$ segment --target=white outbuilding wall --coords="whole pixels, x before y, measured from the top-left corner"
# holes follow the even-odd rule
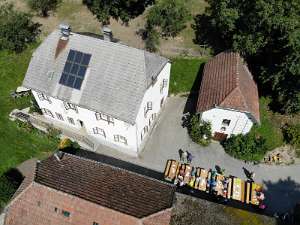
[[[54,121],[63,123],[70,127],[78,130],[83,134],[87,134],[97,138],[105,144],[117,148],[130,154],[130,153],[137,154],[139,150],[143,147],[143,144],[147,138],[160,111],[162,106],[168,95],[170,72],[171,64],[167,63],[158,76],[156,82],[152,85],[146,91],[139,109],[135,124],[130,124],[116,118],[113,118],[113,123],[109,123],[106,121],[96,119],[95,111],[75,105],[77,110],[70,109],[66,109],[64,101],[50,96],[45,96],[47,100],[43,100],[38,96],[40,93],[36,91],[32,90],[32,93],[36,100],[39,106],[43,111],[44,116]],[[117,142],[115,139],[114,135],[120,135],[125,138],[127,143]],[[97,127],[103,130],[105,135],[99,134],[94,134],[93,128]],[[144,110],[148,102],[152,102],[152,109],[148,111],[145,116]],[[44,109],[48,110],[52,113],[45,113]],[[70,121],[70,117],[74,121],[74,125]],[[160,86],[165,82],[165,87]],[[148,131],[146,132],[146,126],[148,126]]]
[[[246,134],[250,131],[252,126],[253,126],[253,122],[251,119],[247,114],[247,113],[234,110],[230,109],[216,108],[214,108],[209,110],[202,113],[201,117],[203,120],[211,122],[212,127],[212,131],[213,135],[216,132],[228,134],[228,137],[233,134],[237,135],[238,134]],[[229,125],[223,123],[224,120],[230,120],[230,121]]]

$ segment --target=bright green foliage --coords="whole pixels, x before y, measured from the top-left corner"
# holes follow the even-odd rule
[[[300,149],[300,124],[295,124],[297,125],[286,125],[283,129],[284,138],[286,143],[293,145],[295,148]]]
[[[200,119],[199,115],[193,115],[190,120],[189,123],[188,128],[189,134],[191,138],[194,142],[199,144],[203,146],[206,146],[210,144],[211,140],[211,124],[208,122],[204,121]]]
[[[39,28],[40,24],[32,22],[32,18],[29,14],[21,12],[14,10],[13,5],[11,4],[0,4],[0,50],[6,49],[15,51],[19,52],[23,50],[26,46],[26,45],[35,41],[37,37],[40,32]]]
[[[61,0],[28,0],[28,3],[31,9],[35,10],[41,14],[44,17],[48,16],[48,12],[56,9],[59,3],[61,3]]]
[[[267,151],[267,148],[265,143],[265,139],[254,132],[251,132],[245,135],[240,134],[238,135],[234,135],[222,142],[222,144],[226,152],[230,155],[236,158],[245,160],[250,161],[257,161],[261,160]]]
[[[124,23],[128,23],[130,19],[131,19],[143,13],[145,9],[148,5],[152,4],[154,0],[83,0],[83,1],[97,18],[99,21],[105,24],[109,23],[110,16],[116,19],[121,19]]]
[[[300,110],[300,24],[300,0],[242,0],[238,1],[234,0],[207,0],[210,6],[206,11],[206,15],[196,17],[194,28],[196,30],[197,42],[203,44],[210,44],[214,46],[219,50],[232,49],[237,51],[247,58],[250,65],[260,83],[264,85],[263,94],[272,95],[274,109],[288,113],[293,113]]]
[[[175,94],[177,94],[183,92],[198,92],[199,90],[201,78],[203,67],[205,63],[208,60],[205,58],[199,58],[201,59],[193,58],[174,58],[173,60],[172,58],[172,63],[170,79],[170,93]]]
[[[175,37],[179,32],[185,28],[187,22],[190,17],[190,14],[186,4],[186,0],[160,0],[151,8],[147,16],[147,22],[148,26],[155,27],[160,27],[162,36],[167,37]]]
[[[268,104],[270,103],[270,99],[268,98],[261,97],[259,102],[260,104],[260,120],[261,124],[260,125],[256,125],[252,128],[252,132],[254,132],[258,134],[265,139],[266,143],[265,142],[268,151],[274,150],[274,149],[283,145],[283,136],[282,134],[280,122],[276,118],[276,114],[275,114],[269,110]]]

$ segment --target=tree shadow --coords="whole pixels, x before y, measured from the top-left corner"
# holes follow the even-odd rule
[[[300,184],[295,182],[289,176],[288,178],[284,180],[280,179],[279,181],[275,183],[270,181],[265,181],[263,182],[265,187],[265,194],[266,198],[265,201],[267,205],[267,210],[273,212],[277,212],[281,213],[292,210],[294,208],[296,204],[300,202]]]
[[[24,179],[24,177],[17,168],[12,168],[0,176],[0,214],[1,212],[1,211],[14,194],[21,184]]]
[[[199,68],[195,79],[187,99],[183,112],[183,114],[189,113],[190,114],[195,114],[196,112],[197,103],[198,99],[199,91],[201,85],[202,79],[202,75],[204,67],[204,63],[202,63]]]
[[[211,17],[205,14],[199,14],[201,15],[196,15],[194,18],[194,22],[192,25],[192,29],[193,29],[195,33],[195,37],[193,40],[194,43],[199,45],[203,47],[209,47],[213,50],[213,54],[216,54],[228,49],[228,43],[227,43],[221,38],[220,34],[216,28],[212,25],[211,21]]]

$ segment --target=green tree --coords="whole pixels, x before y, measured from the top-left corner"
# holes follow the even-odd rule
[[[5,50],[3,49],[11,50],[19,52],[23,50],[26,46],[26,45],[35,41],[37,37],[40,32],[39,28],[40,24],[32,22],[32,18],[29,14],[21,12],[14,10],[13,5],[4,3],[6,4],[0,4],[0,50]]]
[[[287,144],[291,144],[292,145],[299,150],[300,150],[300,124],[292,125],[288,125],[287,123],[287,125],[283,127],[283,131],[284,139]]]
[[[59,3],[61,3],[61,0],[28,0],[28,3],[31,9],[35,10],[40,13],[43,17],[47,17],[49,12],[49,11],[54,10],[56,9]]]
[[[253,161],[257,161],[261,160],[267,151],[267,148],[265,139],[254,132],[251,132],[245,135],[240,134],[238,135],[234,135],[222,142],[222,144],[226,152],[230,155],[236,158],[246,160]]]
[[[273,99],[273,106],[280,111],[288,113],[298,112],[300,109],[300,36],[300,0],[254,0],[250,1],[244,0],[207,0],[209,6],[206,10],[206,14],[197,16],[193,27],[196,31],[196,42],[203,44],[209,44],[213,46],[218,50],[232,49],[239,52],[249,60],[251,68],[255,71],[257,79],[264,88],[260,88],[265,94],[272,95]]]
[[[179,32],[185,28],[187,22],[190,17],[190,14],[186,4],[186,0],[160,0],[150,9],[147,18],[147,25],[151,27],[159,27],[161,32],[162,36],[167,37],[175,37]]]
[[[110,17],[114,17],[113,18],[118,20],[119,19],[123,21],[124,23],[128,23],[130,19],[131,19],[143,13],[146,7],[154,2],[154,0],[83,0],[83,3],[87,5],[91,12],[96,16],[99,21],[105,24],[109,24],[109,21]]]
[[[194,142],[199,144],[203,146],[208,146],[211,142],[212,135],[210,134],[212,133],[211,128],[211,124],[208,122],[204,121],[200,119],[199,115],[193,115],[190,119],[188,126],[189,135]]]

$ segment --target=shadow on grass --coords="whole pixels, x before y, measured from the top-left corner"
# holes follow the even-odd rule
[[[190,113],[190,114],[194,114],[196,111],[197,104],[199,92],[200,86],[202,81],[202,77],[204,66],[206,64],[202,63],[199,68],[195,79],[192,87],[188,96],[184,109],[183,114]]]
[[[23,175],[20,173],[18,169],[14,168],[12,168],[6,172],[1,176],[0,177],[0,212],[11,198],[14,194],[18,188],[21,184],[24,179]]]

